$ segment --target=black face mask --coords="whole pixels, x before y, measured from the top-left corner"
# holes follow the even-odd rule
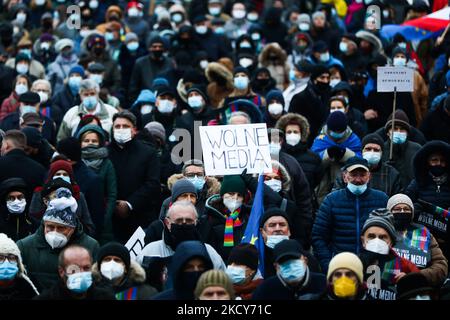
[[[430,172],[433,176],[438,177],[444,175],[446,171],[446,167],[438,166],[431,166],[429,169]]]
[[[269,83],[270,79],[257,79],[256,81],[255,79],[255,84],[259,87],[266,87]]]
[[[330,88],[329,84],[327,83],[319,82],[319,80],[316,84],[315,82],[315,86],[320,93],[324,93],[328,91]]]
[[[151,51],[151,55],[154,60],[161,60],[161,59],[163,55],[163,51],[161,50],[157,50],[155,51]]]
[[[396,229],[401,231],[406,230],[409,225],[410,225],[412,221],[412,217],[411,214],[407,213],[399,213],[394,215],[394,225]]]
[[[95,55],[99,56],[103,54],[104,50],[104,48],[100,47],[95,47],[94,50]]]
[[[175,251],[177,247],[180,243],[184,241],[195,240],[199,240],[200,238],[198,231],[195,225],[189,225],[185,224],[179,225],[175,224],[171,224],[171,229],[166,235],[165,240],[168,245]]]
[[[205,272],[203,271],[195,271],[193,272],[183,272],[179,275],[177,283],[177,287],[182,288],[184,293],[188,294],[192,294],[193,297],[193,292],[201,275]],[[190,297],[177,297],[180,298],[184,298],[186,299]]]

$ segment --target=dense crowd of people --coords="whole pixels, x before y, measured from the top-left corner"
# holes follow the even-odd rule
[[[445,28],[419,41],[401,30],[390,38],[378,26],[401,24],[447,7],[447,0],[142,0],[3,0],[0,10],[0,300],[436,300],[449,298],[448,263],[450,256],[450,35]],[[272,172],[258,176],[246,173],[218,176],[206,175],[199,126],[267,124]],[[386,66],[413,69],[413,92],[378,92],[377,69]],[[251,216],[257,214],[256,191],[262,192],[258,237],[263,245],[244,239]],[[140,226],[145,232],[145,244],[135,257],[125,245]],[[369,6],[379,6],[379,16],[368,11]]]

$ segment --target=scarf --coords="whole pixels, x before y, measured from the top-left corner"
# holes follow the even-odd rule
[[[89,167],[96,171],[98,171],[103,163],[104,159],[108,157],[108,152],[106,148],[107,147],[99,147],[89,146],[82,149],[82,161]]]
[[[238,227],[242,225],[242,223],[239,218],[239,213],[240,215],[241,208],[239,208],[232,212],[232,213],[227,209],[228,214],[226,216],[226,220],[224,234],[224,247],[233,247],[234,245],[234,227]]]

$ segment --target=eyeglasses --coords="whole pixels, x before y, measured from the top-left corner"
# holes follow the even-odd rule
[[[401,207],[403,208],[398,208],[390,210],[393,212],[391,213],[412,213],[411,209],[408,207],[404,208],[406,207]]]
[[[0,263],[6,262],[5,261],[7,258],[9,262],[18,262],[18,258],[17,256],[12,254],[7,254],[9,255],[0,255]]]
[[[188,178],[192,178],[196,177],[198,178],[202,178],[204,177],[203,173],[185,173],[185,177]]]

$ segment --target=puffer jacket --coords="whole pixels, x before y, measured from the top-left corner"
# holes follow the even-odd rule
[[[328,195],[324,200],[319,209],[312,231],[312,239],[314,251],[319,260],[323,271],[326,272],[330,261],[334,255],[346,251],[358,254],[361,248],[360,237],[362,228],[370,212],[379,208],[385,208],[387,203],[388,198],[386,194],[380,191],[369,188],[359,196],[352,194],[347,188],[335,191]]]

